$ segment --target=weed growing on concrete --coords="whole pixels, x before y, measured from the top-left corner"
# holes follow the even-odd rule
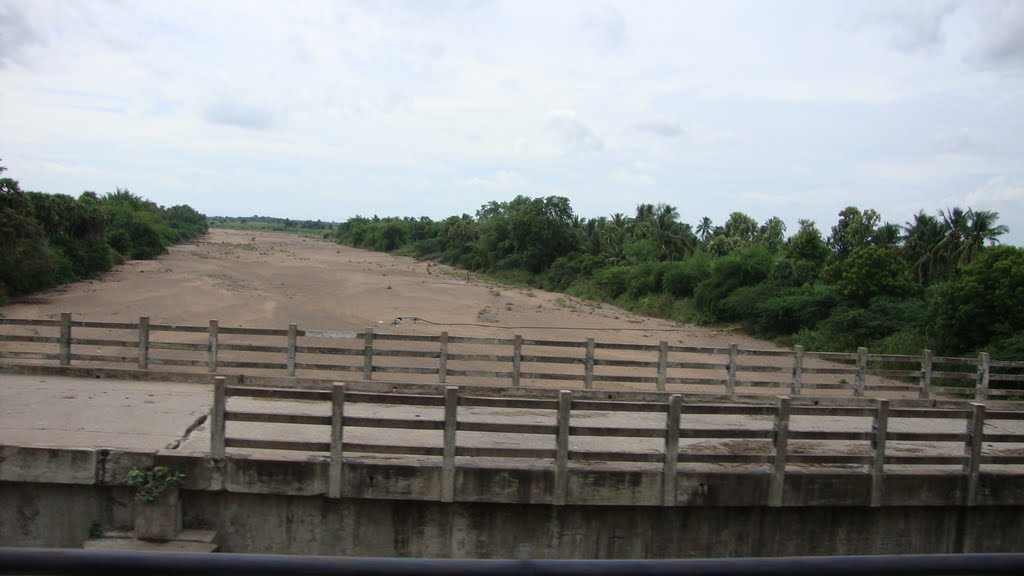
[[[174,471],[164,466],[156,466],[149,468],[134,468],[128,472],[126,479],[128,485],[138,487],[137,495],[147,503],[152,503],[167,489],[180,486],[186,477],[184,473]]]

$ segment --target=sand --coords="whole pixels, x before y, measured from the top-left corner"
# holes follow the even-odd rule
[[[195,243],[173,246],[168,254],[155,260],[127,262],[99,278],[68,285],[19,299],[0,309],[0,315],[13,318],[57,318],[62,311],[72,312],[77,320],[134,322],[141,316],[149,316],[152,323],[205,325],[212,318],[224,326],[283,328],[293,321],[304,329],[357,331],[372,326],[381,331],[436,335],[443,331],[467,337],[508,337],[517,333],[525,337],[643,343],[655,344],[663,339],[674,345],[723,347],[735,342],[742,348],[778,349],[775,345],[734,332],[641,317],[607,304],[592,303],[541,290],[503,287],[484,281],[478,275],[433,263],[362,250],[296,235],[215,229]],[[397,327],[390,326],[395,317],[419,317],[442,325],[408,321]]]

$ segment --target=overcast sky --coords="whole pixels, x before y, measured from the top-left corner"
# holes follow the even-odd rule
[[[187,203],[209,215],[268,215],[305,219],[343,220],[356,214],[442,217],[475,210],[484,202],[526,196],[566,195],[582,217],[634,212],[636,204],[666,202],[678,207],[683,221],[695,223],[706,214],[718,225],[737,209],[760,220],[780,215],[794,232],[799,218],[812,218],[826,234],[843,207],[875,208],[889,221],[903,223],[920,208],[932,213],[956,205],[999,211],[1011,231],[1005,242],[1024,245],[1024,0],[994,1],[604,2],[449,0],[288,2],[88,1],[0,0],[0,158],[24,189],[71,194],[125,188],[165,205]]]

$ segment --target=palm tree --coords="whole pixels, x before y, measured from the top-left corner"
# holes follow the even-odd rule
[[[653,216],[652,236],[659,249],[661,260],[672,260],[675,255],[682,256],[687,250],[687,240],[682,225],[677,221],[679,214],[675,207],[663,203],[658,205]]]
[[[942,226],[937,218],[926,213],[922,210],[915,215],[912,222],[906,222],[902,227],[904,232],[902,251],[913,272],[921,283],[926,283],[935,278],[943,271],[943,262],[935,248],[943,240],[944,235]]]
[[[969,264],[984,250],[986,240],[991,246],[998,243],[998,237],[1008,232],[1008,226],[994,224],[998,218],[998,211],[975,211],[969,208],[966,210],[956,207],[940,214],[943,237],[932,250],[939,256],[948,259],[950,268]]]
[[[932,258],[941,261],[947,272],[951,272],[955,267],[960,256],[965,234],[968,228],[968,220],[967,213],[959,206],[939,212],[940,222],[943,237],[932,248]]]
[[[990,247],[999,243],[998,236],[1008,233],[1009,229],[1006,225],[996,225],[995,223],[999,216],[998,212],[981,210],[977,211],[970,209],[968,211],[968,218],[969,222],[966,243],[971,246],[976,246],[975,250],[979,251],[984,246],[984,242],[988,240]]]
[[[630,218],[621,213],[615,213],[611,215],[610,223],[615,226],[624,229],[630,226],[631,222]]]
[[[714,227],[712,221],[708,216],[703,216],[696,229],[697,234],[702,242],[706,243],[709,240],[713,233]]]

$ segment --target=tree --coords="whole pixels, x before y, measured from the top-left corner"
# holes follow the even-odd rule
[[[867,306],[873,298],[880,296],[899,298],[905,297],[913,293],[913,285],[904,264],[891,250],[870,246],[856,249],[842,265],[842,274],[836,286],[838,293],[850,301],[861,306]]]
[[[659,250],[659,259],[663,261],[668,260],[679,260],[695,249],[695,237],[689,225],[678,222],[679,213],[675,207],[665,204],[659,204],[656,209],[654,219],[654,231],[653,238]]]
[[[773,253],[778,252],[783,246],[785,239],[786,224],[780,218],[776,217],[771,217],[758,229],[756,241],[763,244]]]
[[[999,243],[998,237],[1010,231],[1007,226],[995,224],[999,216],[998,212],[993,211],[975,210],[969,208],[967,212],[968,219],[967,226],[964,236],[964,241],[961,251],[960,262],[967,263],[973,261],[983,250],[987,241],[991,247]]]
[[[576,238],[572,228],[573,213],[569,200],[564,197],[553,196],[531,199],[524,196],[519,196],[509,204],[509,232],[515,252],[522,258],[526,268],[532,272],[542,272],[558,257],[576,250]]]
[[[927,214],[922,210],[913,216],[913,221],[905,223],[902,227],[904,233],[902,252],[909,265],[911,271],[922,285],[931,282],[945,272],[946,260],[940,257],[935,248],[942,240],[944,236],[941,224],[937,218]]]
[[[995,225],[999,213],[992,211],[975,211],[969,208],[965,210],[959,207],[953,207],[940,212],[941,226],[943,237],[932,248],[931,259],[944,262],[944,268],[950,273],[957,268],[969,264],[984,250],[986,241],[992,246],[998,243],[998,237],[1009,231],[1005,225]]]
[[[722,233],[726,236],[740,241],[742,245],[746,245],[754,241],[759,228],[757,222],[751,217],[741,212],[733,212],[723,226]]]
[[[0,300],[6,299],[6,296],[26,293],[52,286],[57,283],[58,259],[48,245],[46,233],[32,215],[32,203],[26,193],[22,192],[17,181],[9,178],[1,178],[0,183]]]
[[[713,234],[714,228],[712,221],[708,216],[704,216],[698,224],[696,230],[697,235],[702,242],[706,243]]]
[[[876,229],[880,220],[880,216],[876,211],[869,209],[862,212],[858,208],[851,206],[846,208],[839,213],[839,220],[836,225],[832,227],[832,232],[827,242],[837,260],[842,261],[851,255],[855,250],[872,245],[876,234]]]
[[[1024,330],[1024,250],[1014,247],[994,247],[985,250],[971,263],[966,266],[956,280],[940,285],[932,305],[932,314],[935,319],[935,331],[942,353],[955,354],[968,353],[983,349],[991,343],[1019,337]]]
[[[792,265],[792,283],[797,285],[813,281],[817,279],[828,258],[830,251],[821,234],[813,221],[802,218],[799,222],[799,230],[785,242],[785,255]]]

